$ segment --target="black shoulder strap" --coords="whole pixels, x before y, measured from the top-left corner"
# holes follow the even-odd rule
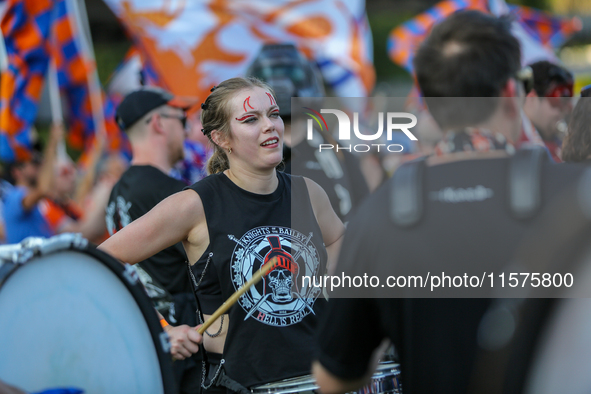
[[[542,168],[544,161],[549,159],[547,152],[543,147],[535,147],[519,150],[510,160],[508,179],[509,205],[513,216],[517,219],[522,220],[531,218],[538,212],[542,203],[541,192]],[[402,227],[409,227],[417,223],[421,219],[424,210],[423,203],[423,182],[425,162],[426,158],[424,157],[404,164],[397,169],[392,178],[391,186],[390,215],[395,224]]]
[[[546,150],[542,147],[534,147],[517,151],[510,161],[508,178],[509,204],[512,213],[515,218],[520,220],[532,218],[539,210],[541,206],[541,185],[542,167],[544,160],[548,160],[548,155]]]
[[[219,388],[219,386],[227,388],[231,393],[240,394],[252,394],[250,390],[249,390],[239,383],[232,379],[227,376],[224,369],[222,369],[215,383]]]
[[[401,227],[409,227],[414,225],[419,222],[422,217],[424,209],[423,204],[423,187],[424,170],[426,157],[421,158],[405,163],[396,170],[392,177],[390,195],[390,214],[391,218],[395,224]]]

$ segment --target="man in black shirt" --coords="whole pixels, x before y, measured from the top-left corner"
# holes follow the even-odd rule
[[[389,275],[446,272],[491,272],[508,264],[528,229],[536,225],[536,221],[560,192],[579,179],[583,167],[552,164],[544,151],[519,152],[511,158],[520,130],[520,111],[524,95],[526,70],[521,70],[519,42],[512,36],[509,21],[473,11],[460,11],[436,26],[417,53],[415,60],[417,80],[430,112],[446,134],[436,149],[437,155],[424,161],[403,165],[385,185],[366,200],[348,226],[335,275],[376,275],[384,283]],[[386,337],[394,343],[400,358],[402,386],[405,393],[465,393],[473,382],[478,351],[486,345],[478,334],[491,300],[483,298],[443,299],[391,298],[393,290],[378,287],[348,292],[347,297],[361,296],[374,298],[331,298],[319,332],[317,360],[312,368],[323,393],[344,393],[360,387],[371,375],[374,356]],[[523,156],[536,164],[524,171],[540,175],[529,190],[519,189],[535,178],[526,176],[519,182],[512,181],[511,171]],[[474,291],[466,288],[462,296],[473,297]]]
[[[146,87],[128,94],[118,107],[116,117],[118,124],[127,134],[132,145],[133,159],[130,167],[113,187],[106,211],[106,221],[110,235],[143,215],[168,196],[182,190],[186,185],[168,175],[175,163],[184,158],[183,144],[186,134],[186,116],[184,112],[188,104],[175,98],[169,93],[158,88]],[[141,279],[159,311],[171,324],[178,325],[196,326],[196,307],[187,271],[186,256],[182,243],[177,243],[140,263],[138,271]],[[183,392],[198,392],[201,374],[194,357],[174,363],[175,372]]]

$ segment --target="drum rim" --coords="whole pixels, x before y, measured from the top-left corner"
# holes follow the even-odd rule
[[[72,248],[75,250],[88,253],[89,255],[98,259],[105,263],[113,273],[119,277],[130,292],[135,300],[146,321],[155,347],[161,372],[164,392],[176,392],[176,384],[172,367],[172,363],[171,354],[163,349],[161,339],[161,334],[164,333],[156,312],[139,279],[135,283],[131,283],[125,276],[125,266],[111,255],[96,248],[96,246],[90,244],[82,249]]]
[[[309,375],[301,375],[288,378],[277,381],[267,383],[257,386],[251,388],[251,392],[258,393],[267,392],[272,393],[278,391],[283,388],[283,389],[306,386],[313,386],[318,387],[312,375],[308,374]]]
[[[284,392],[294,392],[290,389],[304,389],[304,391],[315,390],[319,388],[315,380],[311,374],[306,375],[302,375],[284,379],[277,381],[263,384],[250,389],[251,392],[257,394],[276,394]],[[387,361],[379,363],[368,385],[372,384],[373,380],[399,376],[400,374],[400,363],[393,361]]]

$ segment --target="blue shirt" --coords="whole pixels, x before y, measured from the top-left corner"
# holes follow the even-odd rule
[[[3,213],[5,223],[7,243],[17,243],[21,241],[26,237],[35,236],[49,237],[55,234],[41,212],[38,203],[31,210],[27,211],[23,208],[22,201],[26,194],[26,189],[23,187],[16,187],[6,193],[4,200]]]

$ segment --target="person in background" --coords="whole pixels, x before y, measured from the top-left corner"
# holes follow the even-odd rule
[[[543,142],[553,159],[557,162],[561,162],[561,153],[562,139],[567,130],[567,119],[572,110],[573,85],[574,81],[572,73],[563,67],[546,61],[540,61],[530,65],[533,72],[534,81],[533,88],[527,95],[523,108],[525,113],[533,125],[534,129],[525,127],[520,142],[525,143],[530,142],[536,138],[532,133],[538,132]]]
[[[99,239],[103,233],[105,227],[100,208],[82,218],[79,209],[72,209],[68,195],[75,185],[75,170],[70,162],[63,161],[58,164],[58,145],[62,142],[64,131],[62,124],[55,124],[51,127],[49,137],[42,156],[35,152],[26,160],[11,163],[7,170],[14,182],[15,188],[6,193],[3,210],[8,243],[17,243],[30,236],[49,237],[59,233],[68,232],[78,232],[91,241]]]
[[[187,185],[169,175],[174,165],[184,158],[183,144],[186,136],[186,119],[185,110],[189,104],[176,99],[170,92],[154,87],[144,87],[128,94],[117,108],[116,119],[119,126],[128,135],[132,148],[132,164],[123,174],[112,189],[104,218],[111,236],[141,217],[167,197],[183,189]],[[181,325],[196,326],[196,306],[189,281],[186,264],[187,258],[182,244],[178,242],[141,261],[138,268],[139,276],[158,310],[168,322]],[[198,392],[201,372],[200,361],[193,357],[174,363],[175,375],[182,393]]]
[[[211,153],[208,148],[209,141],[203,135],[201,131],[201,124],[198,113],[188,114],[188,125],[189,129],[184,144],[184,159],[178,162],[171,171],[171,176],[184,182],[188,185],[192,184],[207,176],[206,163]]]
[[[565,162],[588,162],[591,158],[591,97],[587,96],[591,91],[591,89],[581,91],[581,97],[578,101],[572,113],[568,128],[568,132],[562,144],[562,160]]]
[[[80,184],[86,182],[88,174],[85,174],[80,182],[75,194],[75,201],[81,207],[83,212],[93,212],[98,208],[101,213],[101,222],[105,223],[105,227],[103,235],[95,242],[98,244],[109,238],[109,233],[104,218],[105,212],[110,194],[113,187],[125,171],[129,166],[128,160],[121,153],[112,153],[103,156],[91,170],[89,165],[89,170],[94,172],[91,178],[92,184],[85,192],[81,191]]]
[[[456,12],[434,27],[417,52],[414,61],[418,84],[429,111],[445,135],[431,158],[403,164],[386,184],[367,198],[347,227],[334,277],[376,276],[384,283],[386,278],[443,272],[447,275],[495,272],[509,264],[527,233],[552,207],[551,203],[565,188],[576,185],[584,172],[584,166],[553,163],[543,149],[516,151],[514,146],[521,131],[521,107],[525,98],[526,73],[521,67],[520,42],[511,34],[511,20],[471,10]],[[474,292],[466,292],[462,298],[431,297],[411,285],[397,293],[397,288],[363,287],[343,289],[342,298],[332,297],[323,316],[317,340],[317,360],[312,368],[322,393],[343,393],[358,390],[371,376],[384,339],[391,340],[398,352],[404,393],[451,393],[484,392],[470,389],[472,383],[504,383],[497,370],[488,371],[487,380],[474,377],[479,353],[486,351],[480,328],[493,300],[485,298],[470,298]],[[528,192],[519,189],[538,171],[543,175]],[[517,168],[523,177],[509,176],[508,168]],[[507,369],[518,370],[519,365],[509,365]]]
[[[10,182],[6,180],[5,170],[6,171],[3,165],[0,174],[0,233],[0,244],[6,243],[6,234],[5,223],[3,215],[3,211],[4,199],[5,195],[14,187]]]
[[[54,217],[59,220],[61,211],[77,225],[70,226],[69,229],[64,229],[64,232],[76,232],[77,228],[83,230],[82,223],[92,223],[92,234],[87,231],[81,231],[92,242],[98,244],[104,239],[104,235],[106,231],[106,226],[104,222],[104,211],[106,207],[110,189],[102,189],[102,192],[92,194],[93,204],[88,205],[84,208],[73,199],[77,187],[76,168],[71,159],[67,156],[61,156],[57,161],[54,185],[51,189],[46,200],[45,200],[48,207],[48,212],[52,212]],[[112,188],[113,183],[109,184]]]

